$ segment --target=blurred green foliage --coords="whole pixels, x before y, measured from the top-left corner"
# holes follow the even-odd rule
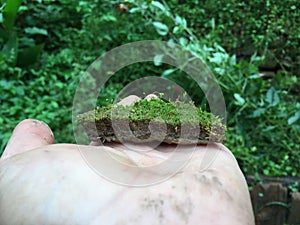
[[[0,152],[2,152],[15,125],[24,118],[35,118],[47,122],[53,130],[58,142],[74,142],[71,113],[73,97],[80,77],[92,62],[102,54],[120,45],[134,41],[142,40],[157,39],[180,45],[202,59],[209,67],[216,77],[222,89],[226,101],[228,133],[226,145],[233,151],[245,173],[249,174],[260,173],[278,176],[300,176],[300,162],[298,157],[300,148],[300,133],[299,72],[300,6],[297,0],[279,1],[271,0],[263,1],[253,0],[246,2],[205,0],[181,1],[182,0],[155,1],[128,0],[124,2],[103,0],[76,1],[72,0],[53,1],[49,0],[8,0],[2,2],[0,18],[0,93],[1,116],[0,121]],[[141,77],[148,76],[160,76],[173,80],[187,91],[198,105],[209,110],[203,93],[196,83],[182,72],[166,65],[152,62],[128,66],[119,71],[110,79],[105,88],[101,90],[99,104],[106,104],[113,99],[124,86]],[[271,76],[266,76],[261,68],[271,68],[275,68]]]

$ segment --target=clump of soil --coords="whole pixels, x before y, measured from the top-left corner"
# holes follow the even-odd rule
[[[85,129],[91,141],[109,142],[114,141],[119,142],[123,141],[139,143],[158,141],[167,143],[186,144],[198,143],[219,142],[225,141],[225,127],[220,118],[216,117],[211,113],[204,111],[199,108],[195,107],[193,103],[175,102],[167,102],[161,99],[153,98],[149,100],[145,99],[135,102],[132,106],[114,105],[110,105],[103,107],[98,107],[94,110],[78,115],[77,120]]]

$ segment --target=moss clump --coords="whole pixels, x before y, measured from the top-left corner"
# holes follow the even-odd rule
[[[220,119],[212,114],[204,111],[199,108],[195,107],[193,103],[175,102],[166,102],[161,99],[155,98],[150,100],[144,99],[135,103],[131,106],[115,105],[109,105],[105,107],[97,107],[97,109],[78,115],[78,121],[85,129],[91,140],[96,141],[117,141],[121,141],[146,142],[160,140],[164,135],[163,142],[170,143],[206,143],[210,141],[215,142],[223,142],[225,139],[225,128]],[[150,132],[149,125],[151,123],[152,129]],[[117,129],[118,135],[114,134]],[[129,125],[130,130],[127,129]]]

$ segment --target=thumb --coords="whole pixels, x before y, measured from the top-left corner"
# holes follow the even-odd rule
[[[26,119],[19,123],[15,128],[10,139],[9,140],[5,149],[0,159],[4,159],[23,152],[46,145],[54,143],[54,136],[51,130],[47,124],[41,121],[30,119]]]

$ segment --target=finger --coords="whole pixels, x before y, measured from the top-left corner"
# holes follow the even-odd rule
[[[146,96],[145,99],[149,100],[154,99],[158,99],[158,96],[154,94],[150,94]]]
[[[225,155],[231,159],[236,162],[236,159],[232,152],[225,146],[221,143],[217,143],[213,142],[211,143],[210,143],[207,145],[211,148],[214,148],[219,150],[221,152],[226,154],[223,155]]]
[[[92,141],[88,144],[91,146],[97,146],[102,145],[101,142],[96,141]]]
[[[141,100],[142,99],[135,95],[131,95],[123,99],[119,102],[117,104],[125,106],[131,105],[135,103],[136,102]]]
[[[46,145],[53,144],[54,142],[54,136],[51,130],[47,124],[41,121],[30,119],[26,119],[19,123],[15,128],[2,155],[1,159],[5,159],[14,155],[20,153],[36,148]]]

